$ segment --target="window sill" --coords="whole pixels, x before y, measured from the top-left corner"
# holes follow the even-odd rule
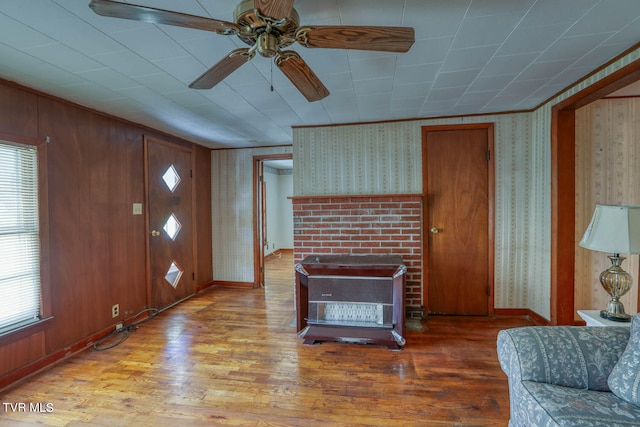
[[[43,331],[46,327],[54,318],[53,316],[48,317],[10,331],[0,334],[0,346],[3,346],[13,342],[18,341],[39,332]]]

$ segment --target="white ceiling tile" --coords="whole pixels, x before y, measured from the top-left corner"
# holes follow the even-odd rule
[[[515,80],[517,81],[526,80],[534,80],[549,79],[554,77],[560,73],[574,62],[573,58],[568,60],[548,61],[537,61],[531,64],[519,74]]]
[[[397,55],[397,64],[401,66],[431,63],[440,63],[444,61],[453,41],[453,36],[437,38],[417,40],[411,48],[409,54]]]
[[[183,40],[178,43],[184,50],[200,60],[205,65],[212,65],[216,63],[231,52],[239,47],[239,44],[234,43],[229,36],[218,35],[205,32],[192,31],[192,33],[196,33],[201,37],[195,37],[187,40]]]
[[[343,50],[315,49],[302,49],[299,54],[318,76],[322,76],[332,74],[348,72],[349,70],[349,62],[347,52]]]
[[[89,57],[78,52],[60,43],[42,46],[25,49],[25,52],[39,58],[43,61],[49,63],[62,69],[70,69],[74,72],[79,72],[102,68],[102,64]]]
[[[354,81],[367,79],[378,78],[387,76],[391,76],[394,74],[396,66],[396,62],[394,57],[384,57],[382,58],[375,58],[368,60],[354,60],[350,61],[351,72]]]
[[[473,83],[468,88],[470,92],[481,92],[487,90],[501,90],[511,82],[518,75],[514,73],[515,74],[511,74],[492,76],[481,76],[475,79]]]
[[[468,9],[471,0],[408,0],[407,2],[403,25],[414,27],[416,35],[416,39],[424,39],[444,37],[455,35]]]
[[[73,84],[87,82],[77,75],[59,67],[46,63],[39,63],[20,69],[19,75],[14,76],[16,81],[34,88],[38,90],[64,98],[65,86]]]
[[[479,17],[483,16],[505,14],[505,13],[522,14],[530,9],[537,0],[518,0],[514,1],[494,0],[473,0],[467,12],[467,17]]]
[[[467,70],[450,72],[439,72],[433,85],[433,89],[441,89],[455,87],[468,86],[472,83],[479,73],[480,69]]]
[[[133,52],[128,50],[121,50],[121,51],[99,55],[92,58],[101,64],[132,78],[148,75],[156,74],[162,71],[158,67],[151,62],[137,55]]]
[[[147,87],[155,92],[163,94],[166,93],[177,92],[187,90],[185,83],[168,74],[161,72],[142,76],[138,76],[131,78],[139,84]],[[198,94],[201,96],[205,96],[208,91],[194,91],[191,89],[187,89],[190,91]]]
[[[493,101],[488,103],[488,105],[499,105],[493,102],[503,102],[507,100],[512,103],[517,103],[524,99],[527,96],[524,94],[528,94],[538,90],[545,85],[546,80],[527,80],[525,81],[513,81],[503,89],[499,95],[495,97]]]
[[[298,1],[293,4],[299,15],[302,25],[328,25],[325,23],[330,21],[338,23],[340,15],[337,1],[334,0],[330,1]]]
[[[599,46],[582,57],[571,66],[580,68],[585,67],[590,68],[592,64],[604,64],[626,50],[628,44],[621,44],[615,45]]]
[[[500,56],[511,55],[526,53],[532,53],[544,51],[547,47],[561,36],[568,29],[568,24],[556,24],[552,25],[545,25],[537,27],[527,27],[519,26],[506,38],[496,54]]]
[[[112,90],[125,89],[132,87],[140,86],[139,83],[123,75],[108,68],[101,68],[97,69],[75,73],[80,77],[99,86]]]
[[[393,91],[393,98],[398,99],[420,96],[424,99],[428,94],[432,87],[433,83],[431,82],[421,82],[417,83],[408,83],[394,84]]]
[[[563,26],[574,23],[592,8],[599,0],[537,0],[522,21],[521,26],[526,28],[531,27],[535,28],[549,26],[556,24],[563,24]]]
[[[396,72],[396,77],[397,81],[401,81],[407,83],[434,82],[438,72],[442,65],[443,64],[426,64],[411,66],[398,66]]]
[[[461,86],[459,87],[452,87],[440,89],[432,89],[427,97],[427,101],[433,101],[435,102],[448,100],[457,101],[462,95],[466,91],[466,86]]]
[[[196,79],[204,71],[200,61],[190,55],[186,55],[182,57],[163,59],[152,61],[156,66],[177,79],[186,83],[187,85]]]
[[[640,26],[640,16],[633,21],[628,25],[621,30],[617,32],[608,39],[603,43],[607,45],[612,44],[622,44],[627,46],[632,46],[637,42],[638,38],[638,30],[637,30]]]
[[[338,7],[342,25],[362,25],[385,26],[398,26],[403,25],[402,21],[404,4],[405,0],[338,0]],[[387,12],[383,14],[379,13],[382,8]]]
[[[353,83],[350,72],[345,72],[341,73],[324,75],[320,78],[324,84],[332,93],[333,95],[336,91],[349,90],[353,91]]]
[[[186,53],[184,49],[173,40],[153,25],[148,25],[143,27],[117,32],[110,35],[123,46],[131,50],[140,56],[150,61],[171,58],[177,58],[182,56]]]
[[[471,48],[459,49],[451,49],[446,57],[446,60],[441,70],[443,72],[448,72],[472,69],[481,68],[490,60],[498,49],[499,45],[493,45],[491,46],[483,46]]]
[[[123,97],[104,85],[98,84],[91,82],[84,82],[84,83],[65,86],[64,93],[65,91],[65,98],[70,99],[83,105],[85,105],[93,99],[99,99],[101,104],[103,102],[122,101]]]
[[[424,103],[424,97],[418,97],[410,98],[406,97],[408,98],[404,98],[396,100],[392,100],[390,108],[391,108],[391,111],[396,111],[399,109],[414,111],[416,113],[418,112]]]
[[[516,75],[532,63],[539,55],[538,53],[524,53],[519,54],[500,56],[495,56],[488,61],[480,74],[482,77],[498,75]]]
[[[455,107],[457,100],[453,99],[448,100],[434,101],[425,102],[423,106],[420,111],[420,115],[424,117],[448,115],[449,112]]]
[[[42,60],[32,55],[30,55],[22,51],[0,43],[0,59],[1,57],[0,66],[8,70],[14,70],[18,75],[22,71],[30,70],[36,68],[36,72],[38,66],[44,62]]]
[[[41,46],[43,45],[54,44],[56,41],[39,31],[21,23],[1,13],[0,14],[0,41],[11,41],[11,45],[17,49],[23,49]],[[15,34],[20,34],[20,37],[16,37]]]
[[[177,91],[168,92],[164,90],[162,93],[163,95],[172,101],[187,108],[191,109],[195,106],[210,105],[209,100],[203,96],[201,91],[195,91],[188,89]]]
[[[474,18],[465,18],[457,34],[452,47],[455,49],[501,44],[509,35],[517,24],[519,19],[516,15],[510,14],[496,15],[482,16]]]
[[[640,1],[634,0],[602,0],[592,8],[576,23],[567,31],[567,36],[573,36],[602,33],[612,33],[634,21],[640,13]]]
[[[460,98],[457,103],[459,105],[477,105],[481,106],[489,102],[496,96],[499,94],[499,90],[493,90],[495,91],[471,92],[467,92],[463,94]]]
[[[354,81],[353,86],[356,92],[360,93],[377,94],[382,93],[388,96],[392,90],[393,86],[393,78],[389,77],[382,77],[384,78],[379,78],[364,80]]]
[[[566,87],[573,84],[591,72],[593,70],[589,67],[579,67],[581,68],[571,67],[573,68],[568,68],[561,72],[552,79],[547,82],[548,85],[558,85]]]
[[[576,59],[581,57],[589,52],[602,43],[611,36],[611,33],[601,33],[575,37],[564,37],[559,39],[543,52],[539,58],[540,61],[550,61],[570,59]]]

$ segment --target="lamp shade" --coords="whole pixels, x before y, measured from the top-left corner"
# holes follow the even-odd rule
[[[619,254],[636,254],[640,253],[640,205],[596,205],[594,213],[590,223],[586,230],[584,235],[579,244],[580,246],[591,250]]]

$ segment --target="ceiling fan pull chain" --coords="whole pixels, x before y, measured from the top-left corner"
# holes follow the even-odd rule
[[[273,82],[273,61],[271,61],[270,64],[270,91],[272,92],[274,91]]]

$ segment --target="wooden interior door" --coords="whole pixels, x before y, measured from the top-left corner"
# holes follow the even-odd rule
[[[150,307],[161,309],[173,304],[195,293],[196,288],[194,273],[193,248],[192,163],[192,153],[190,149],[152,138],[145,138],[147,179],[149,240],[148,249],[149,289],[148,295]]]
[[[477,129],[426,129],[424,134],[426,207],[425,240],[426,244],[428,292],[427,296],[428,312],[432,314],[477,315],[488,315],[492,287],[489,281],[489,246],[489,149],[488,128]]]

